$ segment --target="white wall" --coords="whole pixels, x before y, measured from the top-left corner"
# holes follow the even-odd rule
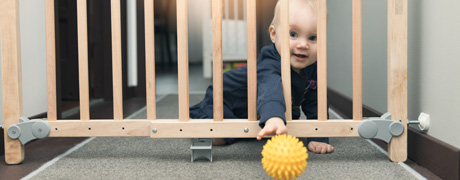
[[[458,79],[460,75],[460,56],[458,52],[460,47],[460,12],[455,7],[460,6],[460,1],[454,0],[432,1],[421,1],[409,0],[408,21],[408,119],[417,119],[420,112],[425,112],[431,115],[431,126],[428,134],[460,149],[460,139],[457,132],[460,128],[460,84]],[[386,43],[387,29],[387,20],[386,1],[378,0],[365,0],[363,6],[363,103],[380,112],[387,112],[386,75],[387,47]],[[329,19],[328,24],[328,86],[352,98],[351,33],[351,1],[335,0],[328,0]]]
[[[20,25],[21,45],[22,71],[23,105],[23,115],[27,117],[46,112],[46,65],[45,22],[44,0],[20,0]],[[0,120],[0,124],[3,124],[3,102],[0,105],[0,112],[2,115]]]
[[[189,55],[189,63],[200,63],[203,61],[202,50],[203,52],[202,33],[202,14],[203,3],[209,3],[208,1],[204,0],[194,0],[192,1],[188,1],[188,37],[189,43],[188,41]]]

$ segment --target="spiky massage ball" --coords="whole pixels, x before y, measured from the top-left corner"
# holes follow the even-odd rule
[[[266,171],[272,178],[279,179],[293,179],[298,178],[305,169],[307,165],[307,161],[306,161],[308,157],[307,150],[302,142],[297,138],[293,136],[284,134],[282,135],[277,135],[273,137],[264,145],[261,153],[263,157],[261,161],[263,166]]]

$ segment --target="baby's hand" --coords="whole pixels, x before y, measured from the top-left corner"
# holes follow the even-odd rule
[[[277,117],[274,117],[267,120],[263,129],[259,132],[257,136],[257,140],[261,140],[263,136],[270,134],[276,133],[276,135],[282,134],[286,134],[287,132],[287,128],[284,123],[284,122],[281,118]]]
[[[308,150],[317,154],[321,154],[332,153],[334,150],[333,146],[329,144],[322,142],[311,141],[308,145]]]

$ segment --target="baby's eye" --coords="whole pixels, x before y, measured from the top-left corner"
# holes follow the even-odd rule
[[[298,36],[296,32],[290,32],[290,37],[293,37],[294,38]]]
[[[316,41],[317,40],[317,36],[311,36],[310,35],[309,40],[313,41]]]

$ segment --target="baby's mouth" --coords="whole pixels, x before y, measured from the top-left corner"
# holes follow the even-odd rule
[[[306,55],[298,54],[292,54],[295,56],[299,58],[303,58],[301,59],[306,58],[308,57]]]

